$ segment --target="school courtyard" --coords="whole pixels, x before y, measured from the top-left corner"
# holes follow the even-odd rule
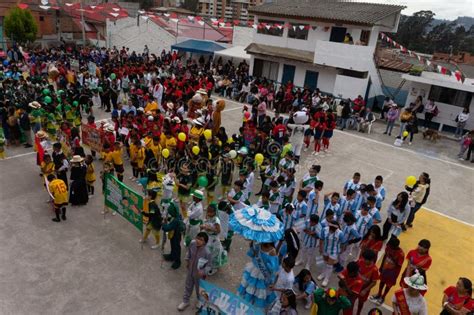
[[[68,207],[68,220],[59,224],[51,222],[52,212],[35,161],[35,154],[22,148],[7,148],[7,158],[0,161],[0,216],[0,314],[176,314],[184,290],[185,266],[174,272],[162,258],[160,250],[150,250],[151,240],[142,248],[138,242],[140,235],[135,228],[119,216],[101,215],[104,201],[100,193],[100,181],[96,181],[96,194],[85,207]],[[417,213],[413,228],[400,236],[404,251],[415,248],[419,239],[426,238],[432,242],[431,254],[434,263],[428,273],[428,292],[426,296],[431,314],[439,313],[444,288],[455,283],[460,276],[474,279],[472,235],[474,231],[474,220],[472,196],[474,196],[474,164],[457,160],[458,143],[444,138],[434,144],[421,138],[421,134],[416,136],[412,146],[393,147],[394,138],[382,134],[384,126],[376,122],[372,135],[362,134],[355,131],[336,131],[332,139],[329,153],[314,157],[309,151],[304,153],[298,171],[298,180],[313,163],[322,165],[320,176],[325,185],[324,192],[341,191],[344,184],[356,170],[362,174],[362,183],[371,182],[376,175],[383,175],[388,194],[381,213],[386,214],[386,207],[402,189],[407,176],[428,172],[432,181],[430,197],[424,208]],[[239,236],[234,236],[228,264],[208,280],[235,293],[245,262],[248,243]],[[229,134],[237,131],[242,119],[241,104],[228,101],[223,114],[223,123]],[[96,109],[96,119],[107,119],[105,113]],[[312,266],[313,277],[319,275],[319,266]],[[139,192],[141,187],[132,182],[124,181]],[[130,176],[131,170],[126,161],[126,179]],[[195,311],[190,307],[183,313],[191,315]],[[299,303],[300,314],[308,313]],[[96,172],[102,168],[97,160]],[[373,304],[367,302],[366,309],[372,308]],[[385,308],[384,313],[391,313]]]

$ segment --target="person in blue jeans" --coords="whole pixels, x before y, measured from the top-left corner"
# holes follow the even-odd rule
[[[398,118],[399,114],[399,109],[397,105],[398,104],[393,103],[390,108],[386,114],[387,120],[387,125],[384,134],[388,134],[390,137],[394,126],[395,122]]]

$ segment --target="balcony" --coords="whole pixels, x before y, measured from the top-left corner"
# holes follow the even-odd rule
[[[317,40],[316,43],[314,58],[314,63],[316,64],[364,72],[370,70],[370,66],[373,62],[373,55],[375,47],[371,46],[352,45],[336,42]]]

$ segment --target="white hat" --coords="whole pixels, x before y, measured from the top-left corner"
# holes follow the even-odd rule
[[[201,118],[194,119],[193,122],[194,124],[202,126],[205,124],[204,120],[200,117]]]
[[[48,137],[48,135],[45,131],[41,130],[37,132],[36,135],[39,139],[49,138]]]
[[[181,121],[179,117],[177,116],[176,116],[171,120],[174,122],[178,124],[182,122]]]
[[[154,121],[154,117],[151,115],[149,116],[148,117],[148,121]]]
[[[195,94],[192,98],[192,102],[195,103],[201,103],[202,101],[202,96],[199,94]]]
[[[114,132],[115,130],[115,129],[112,125],[108,124],[104,126],[104,129],[109,132]]]
[[[32,108],[37,109],[41,108],[41,104],[36,101],[34,101],[28,104],[28,106]]]
[[[204,95],[207,95],[207,90],[202,88],[200,88],[196,93]]]
[[[204,193],[202,191],[198,190],[194,190],[191,194],[192,196],[197,198],[201,200],[205,199],[204,198]]]
[[[416,290],[427,290],[428,288],[426,284],[425,285],[425,280],[423,276],[417,271],[414,272],[416,273],[409,277],[405,277],[404,280],[405,284],[412,288]]]
[[[138,110],[136,111],[143,112],[144,112],[144,108],[140,107],[136,109]]]
[[[73,163],[79,163],[83,161],[84,159],[79,155],[74,155],[71,160],[70,162]]]

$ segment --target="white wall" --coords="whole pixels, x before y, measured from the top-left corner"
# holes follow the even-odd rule
[[[117,22],[108,21],[107,25],[108,41],[109,47],[115,46],[120,49],[122,46],[129,47],[131,51],[142,52],[144,48],[144,45],[147,45],[151,53],[160,54],[163,49],[170,50],[171,45],[176,44],[176,38],[171,34],[151,21],[140,18],[140,25],[137,27],[137,18],[126,18],[115,21]]]
[[[433,122],[436,122],[445,125],[456,127],[456,122],[454,121],[458,113],[462,111],[462,107],[455,106],[448,104],[437,102],[434,103],[438,106],[439,112],[438,116],[433,118]],[[411,81],[409,85],[409,91],[406,103],[406,106],[415,101],[418,95],[424,96],[422,101],[426,104],[432,85],[418,82]],[[473,117],[470,117],[465,128],[470,130],[474,129],[474,121]],[[470,105],[471,113],[474,108],[474,98],[472,98]],[[418,114],[418,117],[424,118],[424,114]]]
[[[349,98],[353,99],[360,95],[364,96],[366,91],[368,82],[368,78],[362,79],[341,75],[337,75],[336,78],[333,93],[335,96],[343,98]]]
[[[363,72],[368,71],[373,63],[373,57],[374,47],[372,46],[351,45],[340,43],[318,40],[316,43],[316,48],[314,60],[315,63],[325,65]]]
[[[233,32],[233,36],[232,45],[235,46],[241,46],[246,47],[252,43],[253,39],[253,33],[254,29],[250,27],[246,27],[234,26]]]

